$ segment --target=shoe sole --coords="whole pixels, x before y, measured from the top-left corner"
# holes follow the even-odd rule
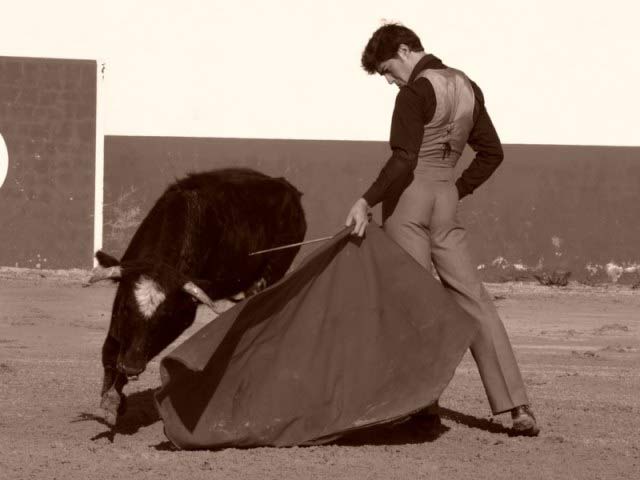
[[[535,419],[529,416],[520,419],[513,422],[512,429],[515,435],[522,436],[537,436],[541,430],[537,426]]]

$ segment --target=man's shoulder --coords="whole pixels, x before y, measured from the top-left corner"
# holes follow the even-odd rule
[[[477,83],[470,79],[470,82],[473,89],[474,93],[475,96],[482,105],[484,105],[485,101],[484,100],[484,95],[481,89],[477,84]]]
[[[421,100],[429,100],[435,97],[435,92],[432,84],[427,77],[420,77],[400,89],[396,97],[397,101],[410,100],[410,101]]]
[[[431,88],[431,92],[434,92],[432,83],[429,79],[430,77],[437,83],[437,77],[435,79],[434,76],[438,76],[456,75],[460,75],[469,81],[474,92],[475,97],[484,105],[484,95],[478,84],[473,80],[463,71],[457,68],[444,66],[444,68],[428,69],[423,70],[412,84],[415,85],[419,83],[424,87],[427,82]]]

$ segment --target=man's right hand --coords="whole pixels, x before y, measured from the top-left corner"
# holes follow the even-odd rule
[[[349,226],[355,223],[352,234],[361,237],[363,236],[369,220],[368,213],[369,206],[364,198],[360,198],[355,202],[350,211],[344,225]]]

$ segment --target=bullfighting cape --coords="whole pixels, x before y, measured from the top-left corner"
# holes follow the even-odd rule
[[[297,269],[258,295],[248,298],[206,325],[162,360],[160,367],[162,387],[156,394],[156,402],[168,439],[180,449],[262,446],[287,446],[325,442],[358,429],[400,419],[422,409],[437,400],[452,377],[475,332],[473,320],[459,307],[436,279],[374,225],[369,225],[364,239],[354,238],[348,227],[307,257]]]

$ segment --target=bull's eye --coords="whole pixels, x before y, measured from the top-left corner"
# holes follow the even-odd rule
[[[156,282],[147,276],[141,276],[139,280],[136,283],[134,289],[134,293],[139,309],[143,316],[149,318],[154,314],[158,307],[166,298],[166,294]]]

